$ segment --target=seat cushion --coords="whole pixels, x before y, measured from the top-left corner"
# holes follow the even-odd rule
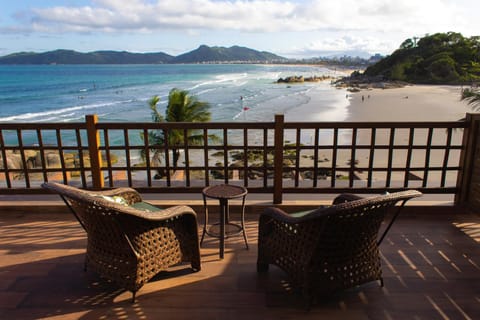
[[[291,216],[295,218],[300,218],[305,216],[311,213],[320,209],[323,209],[328,207],[329,206],[321,205],[316,208],[317,209],[310,210],[300,211],[288,214]]]
[[[131,205],[130,207],[132,207],[138,210],[149,212],[153,212],[163,210],[147,202],[143,202],[143,201],[141,202],[137,202]]]
[[[108,201],[111,202],[126,206],[128,206],[128,201],[124,198],[120,196],[107,196],[99,194],[90,194],[90,196],[103,199]]]
[[[303,211],[291,213],[289,215],[296,218],[299,218],[309,214],[310,213],[314,211],[315,210],[306,210],[308,211]]]

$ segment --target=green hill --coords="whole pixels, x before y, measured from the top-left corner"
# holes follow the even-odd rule
[[[164,53],[136,53],[112,51],[98,51],[86,53],[82,53],[70,50],[56,50],[42,53],[24,52],[11,54],[6,56],[0,57],[0,64],[146,64],[169,63],[174,57]]]
[[[197,49],[187,53],[175,57],[164,53],[138,53],[111,51],[98,51],[86,53],[82,53],[70,50],[58,50],[40,53],[30,52],[24,52],[16,53],[0,57],[0,64],[151,64],[174,63],[210,63],[233,62],[241,63],[264,62],[274,62],[287,61],[287,59],[268,52],[262,52],[243,47],[235,46],[229,48],[221,47],[210,47],[203,45]]]
[[[418,40],[414,38],[405,40],[398,49],[375,64],[370,66],[364,71],[363,76],[370,78],[381,78],[392,81],[404,81],[412,83],[449,84],[459,84],[476,82],[480,81],[480,37],[476,36],[468,38],[462,36],[460,33],[449,32],[447,33],[439,33],[426,36]]]
[[[189,52],[178,56],[173,59],[173,63],[184,63],[229,62],[272,62],[287,61],[287,59],[271,53],[258,51],[244,47],[237,46],[233,46],[229,48],[223,47],[211,47],[204,45],[202,45],[195,50]]]

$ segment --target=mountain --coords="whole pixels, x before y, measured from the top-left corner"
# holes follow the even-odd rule
[[[164,53],[136,53],[113,51],[98,51],[86,53],[82,53],[70,50],[58,50],[41,53],[29,52],[24,52],[16,53],[0,57],[0,64],[152,64],[175,63],[209,63],[232,62],[243,63],[264,62],[276,62],[287,61],[287,59],[268,52],[261,52],[251,49],[243,47],[235,46],[229,48],[219,47],[210,47],[203,45],[197,49],[187,53],[175,57]]]
[[[412,83],[455,84],[480,82],[480,36],[475,36],[468,38],[464,37],[459,33],[449,32],[447,33],[438,33],[426,36],[420,39],[416,38],[405,40],[398,49],[388,56],[370,66],[364,71],[363,76],[367,78],[382,78],[386,80],[398,80]]]
[[[1,57],[0,58],[0,64],[148,64],[169,63],[174,57],[164,53],[136,53],[112,51],[98,51],[86,53],[82,53],[70,50],[56,50],[42,53],[24,52],[16,53]]]
[[[276,62],[287,61],[287,59],[265,51],[261,52],[249,48],[237,46],[233,46],[229,48],[221,47],[211,47],[204,45],[202,45],[195,50],[189,52],[178,56],[173,59],[173,63],[200,63],[223,62]]]

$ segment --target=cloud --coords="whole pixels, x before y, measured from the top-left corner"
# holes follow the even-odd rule
[[[380,31],[385,32],[396,32],[404,30],[437,30],[447,25],[454,27],[455,18],[459,15],[459,9],[454,5],[449,4],[448,1],[430,0],[425,0],[421,1],[415,0],[365,0],[361,1],[353,0],[344,0],[330,1],[314,0],[298,8],[298,14],[306,24],[311,26],[316,29],[347,30],[371,31],[376,32]]]
[[[397,48],[404,39],[414,36],[422,36],[428,33],[455,31],[468,36],[480,29],[480,20],[475,16],[479,5],[468,0],[263,0],[86,0],[87,5],[42,6],[13,13],[12,17],[16,24],[8,24],[4,21],[0,25],[0,33],[11,35],[44,35],[64,37],[73,33],[78,34],[102,36],[106,39],[112,36],[122,36],[135,37],[139,34],[146,35],[143,39],[160,35],[170,44],[178,38],[196,38],[208,43],[211,39],[229,39],[228,43],[264,46],[265,51],[272,49],[287,56],[323,55],[324,53],[351,50],[386,54]],[[151,44],[143,44],[143,50],[151,48]],[[63,1],[70,4],[75,1]],[[140,48],[141,44],[137,42],[136,46]]]
[[[376,53],[386,54],[398,47],[400,43],[398,43],[393,39],[387,40],[372,36],[364,36],[344,35],[346,36],[330,37],[322,37],[320,40],[308,42],[301,46],[293,48],[288,54],[294,57],[313,57],[339,55],[357,55],[366,58]]]
[[[433,29],[458,22],[458,7],[445,1],[433,0],[383,0],[339,0],[333,1],[317,0],[295,1],[255,0],[251,1],[243,0],[230,1],[224,0],[168,0],[158,1],[136,0],[93,0],[89,6],[77,7],[62,6],[42,8],[32,8],[31,13],[31,30],[46,32],[90,32],[94,31],[115,32],[153,32],[165,29],[190,30],[194,29],[215,30],[231,30],[247,32],[270,32],[293,31],[297,32],[317,30],[371,30],[387,32],[409,29]]]
[[[234,2],[226,1],[198,0],[166,0],[155,3],[144,1],[134,1],[98,0],[94,2],[95,6],[73,7],[57,7],[37,9],[33,9],[32,26],[34,30],[46,31],[49,27],[52,32],[58,31],[59,25],[62,31],[106,31],[110,32],[117,31],[156,31],[160,29],[224,29],[254,32],[259,31],[275,31],[278,27],[274,24],[269,25],[268,21],[277,22],[288,17],[296,6],[288,2],[268,1],[264,0],[252,1],[238,1]]]

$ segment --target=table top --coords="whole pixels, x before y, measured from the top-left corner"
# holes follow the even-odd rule
[[[222,199],[230,199],[245,196],[248,192],[246,188],[241,186],[232,185],[224,184],[220,184],[222,185],[217,185],[206,187],[201,192],[206,196],[211,198]]]

